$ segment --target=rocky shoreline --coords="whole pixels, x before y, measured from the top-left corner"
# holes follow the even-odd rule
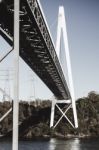
[[[81,98],[77,101],[77,111],[79,124],[79,128],[77,129],[73,129],[63,117],[62,121],[60,123],[54,130],[49,128],[50,120],[51,102],[48,100],[44,101],[38,100],[35,101],[37,102],[31,102],[30,104],[26,102],[21,101],[19,104],[19,138],[22,139],[26,139],[24,140],[31,139],[29,140],[36,138],[49,138],[53,137],[58,138],[70,138],[77,137],[81,138],[90,137],[98,137],[99,135],[99,95],[94,92],[90,92],[87,97]],[[11,137],[12,135],[12,112],[11,112],[8,117],[3,120],[0,124],[0,136],[7,137]],[[4,113],[8,111],[9,107],[10,109],[12,105],[12,103],[8,102],[1,102],[0,105],[0,118]],[[56,111],[55,118],[55,120],[58,120],[60,116],[60,112]],[[68,112],[67,116],[69,116],[71,120],[73,120],[72,115],[72,109]],[[62,109],[66,109],[66,106],[65,108]]]

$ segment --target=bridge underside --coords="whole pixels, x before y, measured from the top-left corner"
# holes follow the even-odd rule
[[[54,94],[55,95],[57,99],[70,99],[70,95],[65,78],[56,54],[53,42],[52,41],[51,37],[46,24],[43,17],[42,13],[36,0],[21,0],[20,7],[20,55],[23,59],[40,78],[48,87]],[[0,4],[0,25],[3,30],[13,39],[13,25],[14,27],[13,21],[14,15],[13,0],[6,0]],[[13,43],[13,42],[6,36],[1,32],[0,32],[2,35],[8,42],[12,47]]]

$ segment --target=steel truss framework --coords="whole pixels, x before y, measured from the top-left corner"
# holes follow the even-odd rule
[[[70,98],[70,94],[69,91],[63,72],[56,53],[54,44],[49,31],[48,26],[46,21],[40,4],[38,0],[21,0],[20,3],[20,51],[20,55],[23,59],[35,72],[48,87],[53,92],[57,99],[66,99]],[[3,15],[1,12],[0,16],[0,20],[1,28],[7,32],[9,36],[13,38],[14,34],[13,29],[14,4],[13,0],[7,1],[9,0],[5,0],[7,10],[4,12],[7,12]],[[7,19],[7,24],[5,21],[5,16]]]

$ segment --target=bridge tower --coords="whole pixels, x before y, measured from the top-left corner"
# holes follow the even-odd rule
[[[68,74],[69,84],[70,89],[69,89],[71,97],[71,99],[65,100],[54,100],[54,101],[52,100],[51,116],[50,123],[50,127],[51,127],[55,128],[59,123],[64,116],[65,118],[70,124],[73,128],[78,128],[78,122],[76,108],[76,104],[74,90],[72,75],[71,67],[70,56],[69,51],[68,40],[66,27],[66,23],[65,16],[64,8],[65,7],[61,6],[60,5],[59,10],[58,20],[57,33],[56,48],[56,52],[58,57],[64,73],[65,73],[64,69],[61,63],[60,55],[61,45],[61,36],[63,33],[63,39],[66,59],[67,67]],[[54,124],[55,107],[56,106],[61,113],[62,115],[58,121],[57,121],[55,125]],[[73,109],[74,125],[70,120],[66,115],[66,114],[71,107]],[[67,104],[68,106],[64,113],[63,111],[59,106],[59,104],[63,104],[65,105]]]

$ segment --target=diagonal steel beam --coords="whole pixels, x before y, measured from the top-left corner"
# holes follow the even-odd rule
[[[57,104],[56,105],[56,106],[62,114],[70,124],[73,128],[75,128],[73,124],[72,123],[65,114]]]
[[[65,115],[62,115],[54,126],[55,129],[56,127],[62,119],[64,116]],[[66,114],[71,107],[71,103],[65,111],[64,113],[66,116]]]

